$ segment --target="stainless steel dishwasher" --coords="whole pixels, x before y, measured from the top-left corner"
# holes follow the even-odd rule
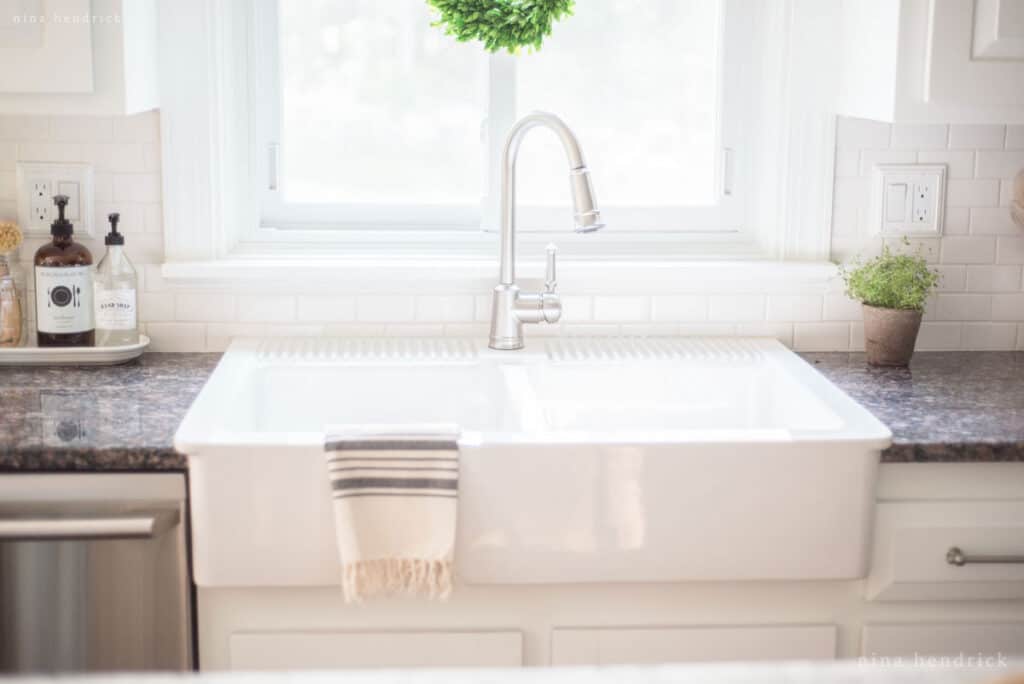
[[[185,534],[186,488],[183,474],[0,474],[0,673],[49,672],[188,670],[193,666],[191,595]]]

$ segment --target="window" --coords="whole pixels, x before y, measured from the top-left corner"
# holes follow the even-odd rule
[[[744,234],[749,142],[744,137],[754,115],[744,65],[751,64],[753,18],[739,0],[578,0],[575,16],[559,22],[539,53],[488,56],[478,44],[460,44],[434,27],[426,0],[258,0],[254,15],[253,185],[262,199],[260,225],[277,229],[435,229],[477,231],[496,227],[499,158],[505,134],[518,116],[538,108],[565,118],[582,143],[606,222],[618,232],[671,234],[721,239]],[[517,183],[520,231],[564,231],[570,223],[564,156],[553,135],[537,130],[520,149]]]

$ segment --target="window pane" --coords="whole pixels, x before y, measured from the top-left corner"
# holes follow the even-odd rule
[[[577,0],[575,15],[557,24],[539,53],[518,56],[518,108],[520,115],[539,108],[562,116],[581,139],[601,205],[613,206],[714,205],[716,198],[716,159],[718,143],[721,0]],[[553,136],[539,137],[523,145],[518,180],[521,202],[531,205],[558,205],[566,203],[565,159]]]
[[[483,176],[480,131],[485,99],[486,57],[477,46],[459,44],[430,25],[432,20],[425,0],[282,0],[279,4],[281,68],[282,191],[284,201],[318,203],[479,204]]]

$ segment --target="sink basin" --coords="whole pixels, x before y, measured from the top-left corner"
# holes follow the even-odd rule
[[[462,431],[456,568],[462,583],[502,583],[863,578],[879,453],[891,442],[889,429],[775,340],[675,338],[533,338],[521,352],[495,352],[474,339],[237,340],[232,344],[181,425],[174,442],[189,458],[195,576],[199,586],[336,585],[338,566],[322,447],[324,427],[333,424],[456,423]]]

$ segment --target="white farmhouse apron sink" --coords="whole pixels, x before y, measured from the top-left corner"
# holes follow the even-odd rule
[[[339,568],[322,446],[325,425],[455,422],[462,428],[456,567],[463,583],[658,582],[701,580],[842,579],[864,577],[879,454],[891,441],[889,430],[792,352],[773,340],[672,338],[592,339],[534,337],[521,352],[493,351],[474,340],[443,339],[239,340],[232,344],[180,426],[174,444],[189,457],[195,580],[200,587],[337,585]]]

